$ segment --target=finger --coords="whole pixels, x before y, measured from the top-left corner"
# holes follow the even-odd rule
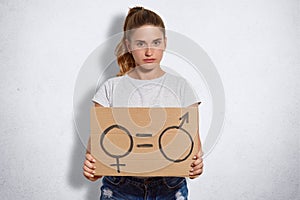
[[[193,175],[197,175],[197,176],[202,174],[203,172],[203,168],[202,168],[200,169],[199,169],[193,172]]]
[[[196,166],[193,168],[191,168],[189,172],[192,174],[198,173],[196,172],[203,169],[203,166],[199,165],[200,166]]]
[[[202,158],[203,154],[202,150],[201,152],[200,150],[195,156],[194,154],[193,160],[195,160],[201,158]]]
[[[189,177],[192,179],[199,177],[202,173],[203,172],[196,172],[198,173],[189,174]]]
[[[92,164],[89,160],[85,160],[84,165],[89,168],[92,169],[96,169],[96,166]]]
[[[199,169],[194,170],[191,172],[189,174],[190,178],[192,176],[198,176],[202,174],[203,172],[203,168],[199,168]]]
[[[200,175],[196,175],[196,173],[190,173],[189,176],[190,179],[193,179],[198,177]]]
[[[192,162],[191,167],[197,166],[198,165],[202,163],[203,163],[203,159],[201,158],[198,159]]]
[[[194,168],[198,166],[203,167],[203,160],[199,159],[195,161],[191,164],[192,169],[193,168]]]
[[[203,168],[203,163],[200,163],[200,164],[193,167],[190,171],[192,172]]]
[[[83,166],[83,169],[84,171],[94,175],[95,173],[95,171],[94,170],[87,167],[88,166]]]
[[[90,178],[94,178],[94,175],[89,173],[85,171],[83,173],[85,177]]]
[[[202,163],[203,163],[203,159],[201,158],[200,158],[196,160],[191,164],[191,167],[193,167]]]
[[[87,153],[86,154],[86,159],[93,163],[97,162],[96,161],[91,154]]]
[[[203,162],[201,162],[198,164],[193,166],[190,170],[190,175],[196,175],[200,173],[201,172],[202,174],[203,168]]]

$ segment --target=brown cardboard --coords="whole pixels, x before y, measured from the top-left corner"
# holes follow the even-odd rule
[[[199,150],[198,117],[198,107],[178,108],[119,108],[93,107],[91,110],[91,153],[96,160],[96,175],[125,176],[189,176],[190,166],[192,162],[192,158]]]

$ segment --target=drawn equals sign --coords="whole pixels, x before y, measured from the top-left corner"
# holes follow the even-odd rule
[[[137,137],[147,138],[148,137],[152,137],[152,134],[148,133],[137,133],[136,136]],[[153,144],[149,144],[145,143],[146,144],[137,144],[137,147],[140,148],[149,148],[153,147]]]

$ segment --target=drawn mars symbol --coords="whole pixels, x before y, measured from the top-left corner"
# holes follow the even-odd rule
[[[180,125],[178,126],[172,126],[168,127],[160,134],[159,139],[159,148],[161,152],[167,160],[174,162],[181,162],[185,160],[191,155],[194,145],[193,139],[188,131],[187,131],[183,128],[182,127],[185,121],[186,121],[187,124],[189,121],[188,116],[189,118],[189,114],[188,112],[179,119],[182,120]],[[188,153],[182,158],[176,158],[178,157],[172,158],[167,154],[167,150],[163,150],[169,145],[163,145],[163,138],[167,136],[169,134],[185,134],[187,138],[188,137],[190,145],[190,149]],[[178,141],[172,141],[172,145],[175,145],[176,147],[180,147],[180,145],[176,145],[177,143],[181,143],[184,141],[180,140],[176,140]],[[178,152],[184,152],[179,150]]]
[[[198,131],[198,107],[176,108],[117,108],[93,107],[91,110],[91,153],[96,160],[96,166],[95,175],[114,176],[189,176],[188,172],[192,161],[192,157],[198,153],[200,145]]]

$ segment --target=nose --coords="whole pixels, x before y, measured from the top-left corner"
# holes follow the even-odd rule
[[[145,54],[148,58],[149,57],[153,55],[153,51],[149,46],[148,48],[146,48]]]

